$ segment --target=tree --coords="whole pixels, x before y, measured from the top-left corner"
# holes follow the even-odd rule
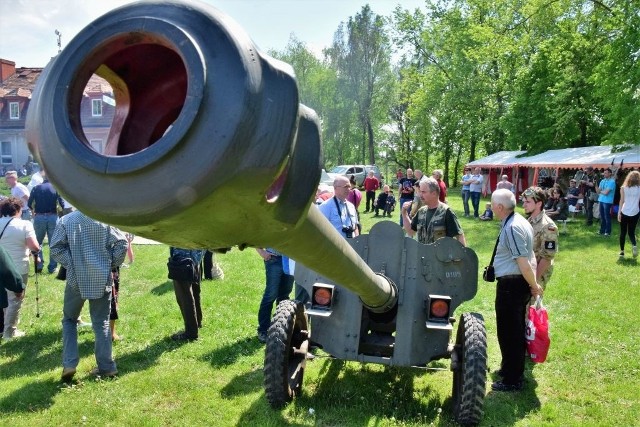
[[[334,41],[331,47],[327,52],[333,67],[337,70],[339,85],[343,90],[343,95],[352,101],[356,108],[358,120],[361,126],[362,138],[362,162],[375,163],[375,137],[376,129],[386,118],[389,89],[391,80],[390,57],[390,42],[385,31],[385,23],[383,17],[373,13],[367,4],[355,17],[350,17],[345,28],[342,24],[334,36]]]

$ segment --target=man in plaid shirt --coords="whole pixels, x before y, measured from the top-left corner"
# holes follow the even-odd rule
[[[114,227],[95,221],[79,211],[75,211],[60,219],[50,243],[51,256],[67,269],[67,273],[63,307],[63,364],[62,381],[69,381],[74,377],[79,360],[77,337],[77,321],[85,300],[89,300],[91,321],[95,337],[95,354],[97,368],[92,371],[93,375],[108,377],[117,376],[117,368],[112,356],[112,344],[109,320],[113,281],[111,272],[112,268],[122,265],[127,251],[127,240],[124,234]]]

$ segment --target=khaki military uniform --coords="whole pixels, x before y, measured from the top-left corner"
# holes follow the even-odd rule
[[[558,229],[554,221],[547,216],[543,210],[536,216],[529,217],[529,221],[532,226],[534,233],[534,251],[537,263],[542,259],[549,259],[551,264],[547,271],[541,277],[539,283],[544,290],[547,283],[550,279],[553,271],[554,258],[558,250]]]

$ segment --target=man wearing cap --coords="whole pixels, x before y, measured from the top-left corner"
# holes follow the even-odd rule
[[[597,198],[597,178],[592,167],[590,166],[586,168],[586,173],[580,181],[580,191],[584,196],[584,204],[586,212],[586,225],[590,227],[593,223],[593,206]]]
[[[529,222],[533,228],[534,238],[533,248],[536,260],[536,281],[544,290],[551,277],[553,271],[554,259],[558,249],[558,229],[555,223],[545,212],[543,208],[546,198],[546,193],[541,187],[530,187],[523,192],[522,197],[523,207]]]
[[[21,201],[22,205],[22,214],[21,219],[26,220],[31,220],[31,211],[28,206],[27,203],[29,199],[30,193],[27,187],[18,181],[18,176],[17,171],[7,171],[5,175],[5,179],[8,186],[11,190],[11,195],[17,198]]]

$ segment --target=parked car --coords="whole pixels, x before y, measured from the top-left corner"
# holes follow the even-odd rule
[[[325,169],[321,169],[321,175],[319,184],[323,184],[332,187],[334,182],[335,176],[334,174],[327,173]]]
[[[374,171],[374,176],[379,180],[382,186],[382,176],[379,169],[376,165],[341,165],[333,168],[330,172],[330,174],[337,174],[344,175],[348,177],[354,175],[357,185],[361,187],[370,170]]]

